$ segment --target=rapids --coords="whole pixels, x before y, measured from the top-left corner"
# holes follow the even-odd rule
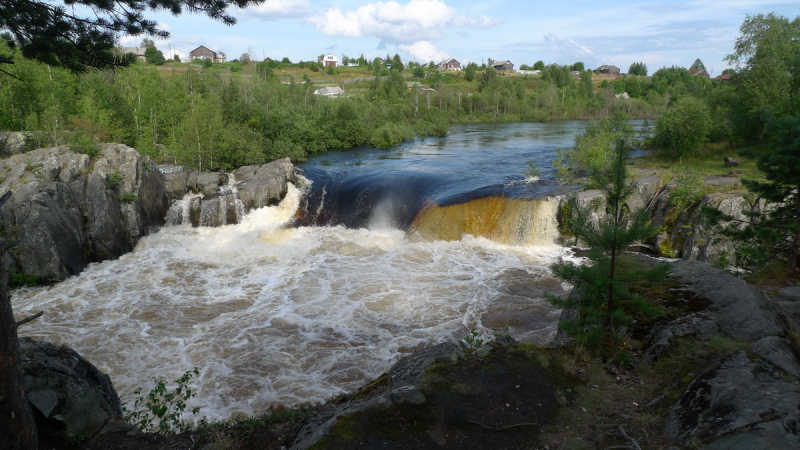
[[[504,175],[483,173],[464,182],[455,190],[446,186],[456,178],[469,176],[466,165],[457,170],[440,165],[443,149],[433,152],[433,165],[401,170],[399,179],[367,172],[366,177],[352,177],[358,167],[331,166],[331,172],[323,176],[324,164],[304,166],[311,183],[291,187],[282,204],[253,211],[238,224],[216,228],[169,226],[141,240],[134,251],[116,260],[90,265],[84,273],[51,287],[16,289],[12,298],[17,318],[42,309],[45,316],[20,330],[23,335],[71,346],[110,376],[124,403],[132,404],[137,387],[149,391],[156,375],[172,380],[194,367],[201,369],[193,384],[199,395],[188,404],[210,419],[225,419],[235,413],[260,414],[271,405],[321,401],[355,389],[384,372],[404,354],[447,339],[460,340],[473,328],[485,335],[508,324],[512,335],[523,341],[545,343],[554,333],[559,312],[543,298],[543,292],[562,293],[569,287],[550,277],[548,265],[560,258],[572,258],[569,251],[554,244],[556,202],[546,198],[550,188],[546,181],[525,180],[521,173],[534,147],[510,163],[517,167]],[[371,177],[385,180],[384,188],[406,177],[428,180],[408,186],[409,195],[386,188],[387,197],[353,194],[362,201],[347,221],[343,212],[353,200],[333,192],[349,189]],[[538,185],[537,195],[517,195],[517,188]],[[430,178],[429,173],[439,171],[450,175]],[[564,132],[558,144],[574,135]],[[464,137],[456,130],[454,140]]]

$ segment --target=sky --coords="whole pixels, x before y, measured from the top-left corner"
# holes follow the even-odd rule
[[[606,63],[616,65],[625,73],[633,62],[645,62],[650,74],[661,67],[677,66],[688,67],[699,57],[713,77],[729,66],[723,59],[732,51],[742,23],[748,15],[775,13],[791,19],[800,15],[800,2],[776,0],[711,0],[693,1],[675,0],[631,1],[541,0],[537,2],[516,0],[463,1],[459,0],[409,0],[387,1],[353,0],[267,0],[261,5],[228,10],[239,22],[230,27],[202,15],[185,13],[177,17],[167,12],[148,12],[146,16],[159,22],[172,36],[166,40],[156,40],[156,45],[167,57],[176,53],[185,59],[191,50],[201,45],[226,54],[229,61],[248,53],[253,60],[290,58],[293,62],[314,60],[324,52],[357,57],[362,54],[369,58],[399,54],[403,61],[438,62],[451,56],[462,63],[509,60],[518,68],[522,64],[533,65],[537,60],[564,65],[581,61],[590,69]],[[139,44],[143,37],[124,36],[121,42],[126,46]]]

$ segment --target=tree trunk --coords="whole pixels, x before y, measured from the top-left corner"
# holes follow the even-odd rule
[[[36,429],[31,409],[24,388],[21,368],[18,364],[19,354],[17,327],[13,314],[10,298],[8,291],[6,269],[0,262],[0,448],[12,450],[23,449],[29,449],[33,450],[38,448]],[[0,246],[0,258],[4,252],[4,247]]]

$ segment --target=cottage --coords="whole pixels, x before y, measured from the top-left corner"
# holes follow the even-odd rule
[[[454,58],[450,58],[445,60],[436,65],[437,70],[444,71],[454,71],[461,70],[461,64]]]
[[[328,53],[330,54],[328,54],[323,55],[323,57],[322,62],[325,67],[329,66],[336,67],[338,62],[338,59],[336,55]]]
[[[491,65],[495,70],[502,71],[507,71],[511,72],[515,71],[513,70],[514,64],[507,60],[503,61],[495,62]]]
[[[202,45],[195,49],[190,52],[190,59],[203,59],[208,60],[215,63],[225,62],[225,57],[224,53],[215,52],[206,47]]]
[[[699,70],[689,70],[690,75],[695,76],[700,76],[705,78],[708,79],[711,77],[705,69],[701,69]]]
[[[722,74],[715,77],[715,80],[723,83],[727,82],[730,80],[731,74],[727,73],[728,74]]]
[[[145,55],[146,47],[121,47],[120,51],[122,54],[126,54],[131,53],[135,55],[137,59],[145,60]]]
[[[617,66],[611,65],[601,65],[595,70],[601,74],[612,75],[620,75],[620,70]]]
[[[334,98],[344,94],[344,90],[338,86],[331,86],[327,87],[320,88],[314,91],[315,95],[325,96],[327,97]]]

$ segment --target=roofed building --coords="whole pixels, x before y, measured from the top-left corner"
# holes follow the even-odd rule
[[[323,87],[316,90],[314,92],[315,95],[330,97],[334,98],[344,94],[344,90],[338,86],[330,86],[326,87]]]
[[[698,70],[689,70],[690,75],[695,76],[701,76],[709,80],[710,76],[708,73],[705,69],[700,69]]]
[[[595,70],[601,74],[614,75],[620,75],[620,70],[617,66],[611,65],[602,65],[595,69]]]
[[[206,47],[202,45],[195,49],[190,52],[190,59],[203,59],[208,60],[215,63],[225,62],[225,57],[224,53],[218,52],[213,51]]]
[[[445,60],[436,65],[437,70],[444,71],[454,71],[461,70],[461,64],[454,58],[450,58]]]
[[[507,60],[503,61],[495,62],[491,65],[495,70],[502,71],[506,71],[513,72],[514,68],[513,70],[514,64]]]
[[[144,47],[121,47],[121,50],[120,50],[122,54],[126,54],[131,53],[135,55],[137,59],[144,60],[145,60],[145,54],[146,48]]]
[[[338,59],[336,55],[328,53],[330,54],[327,54],[323,55],[322,61],[323,65],[327,67],[328,66],[336,67],[338,63]]]

